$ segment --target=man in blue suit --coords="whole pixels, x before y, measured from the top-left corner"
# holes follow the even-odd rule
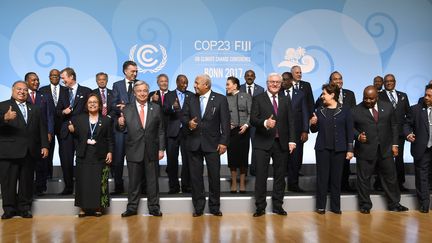
[[[34,105],[39,106],[41,113],[41,117],[43,124],[47,126],[47,139],[50,143],[54,136],[54,114],[55,112],[54,107],[50,106],[50,97],[43,93],[38,90],[40,85],[39,78],[37,74],[33,72],[30,72],[25,75],[25,81],[29,90],[29,94],[26,101]],[[47,181],[49,169],[48,166],[48,158],[38,158],[35,162],[36,181],[35,183],[36,195],[42,196],[47,189]]]
[[[258,95],[264,92],[264,88],[261,86],[255,83],[254,82],[256,78],[255,72],[252,70],[247,70],[244,75],[245,83],[240,86],[240,90],[241,92],[245,92],[252,96],[253,97]],[[253,150],[252,151],[250,169],[250,174],[254,176],[255,176],[256,172],[255,173],[256,161],[255,154]],[[250,130],[250,138],[252,142],[254,141],[255,127],[251,127]]]
[[[280,92],[281,96],[290,96],[293,113],[295,130],[295,137],[297,146],[293,153],[288,155],[287,174],[288,172],[288,190],[295,192],[305,192],[299,185],[299,172],[302,164],[303,154],[303,148],[304,142],[308,141],[309,123],[309,117],[307,105],[305,97],[303,91],[294,89],[292,82],[292,74],[289,72],[284,72],[282,75],[283,80],[282,84],[282,88]]]
[[[404,134],[408,141],[411,142],[411,154],[414,158],[416,192],[418,200],[420,206],[419,211],[423,213],[428,213],[430,208],[429,177],[429,172],[432,165],[431,160],[432,162],[432,84],[428,84],[425,89],[425,93],[424,98],[421,103],[411,106],[411,110],[408,116],[407,121],[404,125]]]
[[[63,80],[65,85],[68,89],[67,93],[59,98],[57,106],[57,113],[62,119],[62,124],[60,130],[60,137],[59,150],[60,160],[62,168],[65,186],[64,190],[59,194],[64,195],[69,195],[73,193],[74,184],[73,177],[73,172],[74,156],[76,145],[73,136],[69,131],[68,126],[72,118],[84,112],[84,108],[89,94],[91,93],[91,89],[87,87],[79,85],[76,80],[76,74],[73,68],[67,67],[60,72],[60,75]]]
[[[123,71],[125,78],[114,83],[112,91],[113,93],[112,109],[116,111],[116,117],[120,117],[120,115],[124,108],[127,104],[135,102],[135,97],[133,94],[133,88],[136,81],[137,73],[137,64],[132,61],[125,61],[123,64]],[[124,192],[123,178],[122,179],[123,173],[125,153],[125,144],[126,131],[119,131],[115,129],[114,133],[115,143],[112,166],[112,173],[114,178],[115,186],[114,192],[112,193],[113,195],[120,194]],[[115,119],[115,124],[117,123],[117,119]]]

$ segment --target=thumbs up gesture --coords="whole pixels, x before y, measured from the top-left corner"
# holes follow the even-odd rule
[[[7,122],[11,120],[14,120],[15,119],[17,115],[16,116],[16,111],[14,111],[12,110],[12,106],[9,106],[9,108],[7,112],[5,113],[4,117],[4,121]]]
[[[310,119],[310,125],[316,125],[318,121],[318,119],[315,113],[313,113],[312,117]]]
[[[70,133],[74,133],[74,126],[71,121],[69,121],[68,128],[68,129]]]
[[[358,140],[362,143],[366,143],[367,141],[367,137],[365,133],[366,132],[362,132],[362,134],[361,132],[358,138]]]
[[[153,102],[158,102],[159,100],[159,96],[157,92],[154,92],[153,97],[152,95],[151,99]]]
[[[180,106],[178,98],[176,98],[173,104],[173,108],[176,110],[180,109]]]
[[[194,117],[194,118],[190,120],[188,126],[189,124],[189,129],[192,130],[196,129],[198,124],[197,117]]]
[[[126,126],[125,125],[125,120],[123,112],[122,113],[121,111],[120,116],[118,119],[118,123],[120,127]]]
[[[277,120],[273,119],[273,114],[267,119],[266,120],[266,127],[269,129],[274,128],[276,125],[276,121]]]

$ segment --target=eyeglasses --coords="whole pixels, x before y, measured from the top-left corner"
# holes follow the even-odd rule
[[[281,81],[266,81],[270,84],[281,84]]]

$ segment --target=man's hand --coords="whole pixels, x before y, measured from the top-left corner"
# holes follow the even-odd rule
[[[347,152],[346,155],[346,160],[351,160],[353,157],[353,152]]]
[[[296,144],[294,143],[289,143],[289,153],[292,154],[296,148]]]
[[[69,107],[68,107],[61,112],[66,115],[67,115],[71,113],[72,111],[72,109],[70,105]]]
[[[151,98],[151,101],[156,102],[160,101],[159,100],[159,96],[157,92],[155,92]]]
[[[120,127],[124,127],[125,125],[125,119],[123,114],[121,111],[120,116],[118,119],[118,123]]]
[[[362,143],[366,143],[367,141],[367,137],[365,133],[366,132],[362,132],[362,134],[361,132],[358,138],[358,140]]]
[[[392,147],[393,157],[399,156],[398,155],[398,146],[394,145]]]
[[[195,117],[189,121],[188,125],[190,130],[192,130],[196,129],[198,124],[197,119],[197,117]]]
[[[158,158],[160,160],[164,158],[164,151],[160,150],[159,149]]]
[[[112,160],[112,153],[110,152],[108,153],[107,153],[105,161],[106,164],[111,164]]]
[[[247,131],[248,127],[248,125],[244,124],[244,125],[240,127],[239,134],[243,134]]]
[[[273,119],[273,113],[266,121],[266,125],[268,129],[274,128],[276,125],[276,120]]]
[[[41,155],[43,159],[48,157],[49,151],[47,148],[42,148],[41,151]]]
[[[306,132],[302,132],[301,135],[300,139],[302,143],[305,143],[308,139],[308,133]]]
[[[4,117],[4,121],[7,122],[11,120],[14,120],[15,119],[17,115],[16,116],[16,111],[14,111],[12,110],[12,106],[10,106],[8,110],[5,114]]]
[[[69,121],[68,128],[68,129],[70,133],[74,133],[74,126],[71,121]]]
[[[310,119],[309,123],[311,124],[309,125],[316,125],[318,121],[318,119],[315,113],[313,113],[313,115]]]
[[[407,140],[412,143],[413,142],[415,141],[415,135],[416,134],[412,133],[407,136]]]
[[[180,109],[180,105],[178,99],[179,98],[176,98],[173,104],[174,111],[175,110],[179,110]]]
[[[222,144],[218,144],[217,150],[219,154],[220,155],[224,154],[226,152],[227,148],[227,146]]]

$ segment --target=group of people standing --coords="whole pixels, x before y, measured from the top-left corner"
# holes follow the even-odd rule
[[[35,193],[40,196],[46,191],[47,178],[52,177],[52,159],[56,136],[59,146],[60,159],[65,185],[61,195],[75,194],[75,205],[80,208],[79,217],[91,214],[101,216],[109,203],[108,179],[111,172],[115,186],[113,194],[124,193],[123,176],[124,159],[126,158],[129,178],[127,208],[122,217],[136,216],[141,192],[147,193],[149,215],[162,216],[159,203],[159,162],[166,152],[170,194],[191,192],[195,218],[203,215],[206,202],[203,175],[205,159],[209,184],[208,205],[211,215],[220,216],[220,156],[226,152],[231,173],[231,193],[246,193],[246,176],[248,172],[256,177],[255,186],[256,210],[253,217],[265,215],[268,172],[271,158],[273,170],[272,211],[279,215],[287,215],[282,204],[288,176],[288,191],[304,192],[299,185],[299,177],[303,154],[303,145],[308,139],[309,131],[318,133],[315,145],[317,169],[316,212],[323,215],[326,211],[327,192],[331,195],[330,212],[341,214],[340,199],[341,190],[353,190],[349,184],[350,160],[354,155],[357,159],[357,179],[360,212],[369,213],[372,206],[370,198],[372,175],[377,172],[379,184],[386,196],[389,211],[404,211],[409,210],[400,204],[400,191],[404,190],[403,145],[405,139],[413,143],[412,149],[416,168],[416,186],[422,212],[429,212],[428,181],[432,142],[428,107],[432,106],[432,85],[427,86],[424,100],[410,110],[406,94],[395,90],[395,77],[387,74],[381,83],[366,87],[363,94],[363,102],[357,105],[352,91],[343,88],[342,74],[333,71],[328,82],[322,86],[322,93],[315,103],[310,83],[302,80],[301,67],[293,66],[290,72],[268,74],[265,89],[256,83],[254,70],[246,70],[243,84],[235,77],[229,77],[226,82],[226,96],[213,91],[210,76],[203,74],[196,77],[194,83],[195,94],[187,90],[189,80],[184,74],[176,77],[176,90],[168,91],[168,75],[160,74],[157,78],[158,90],[150,92],[148,83],[137,79],[137,64],[127,60],[123,65],[124,79],[114,83],[112,90],[107,88],[108,76],[105,72],[96,74],[97,89],[92,90],[77,83],[75,71],[70,67],[59,71],[54,69],[49,73],[50,84],[40,89],[38,75],[32,72],[25,75],[25,80],[13,83],[11,99],[0,103],[0,147],[0,179],[4,212],[2,220],[17,216],[30,218],[33,193],[33,172],[36,176]],[[252,157],[249,165],[250,140],[252,145]],[[179,152],[183,168],[179,174]],[[76,156],[76,169],[74,174],[74,156]],[[61,77],[65,85],[58,85]],[[383,82],[386,90],[380,90]],[[19,180],[18,194],[16,188]]]

